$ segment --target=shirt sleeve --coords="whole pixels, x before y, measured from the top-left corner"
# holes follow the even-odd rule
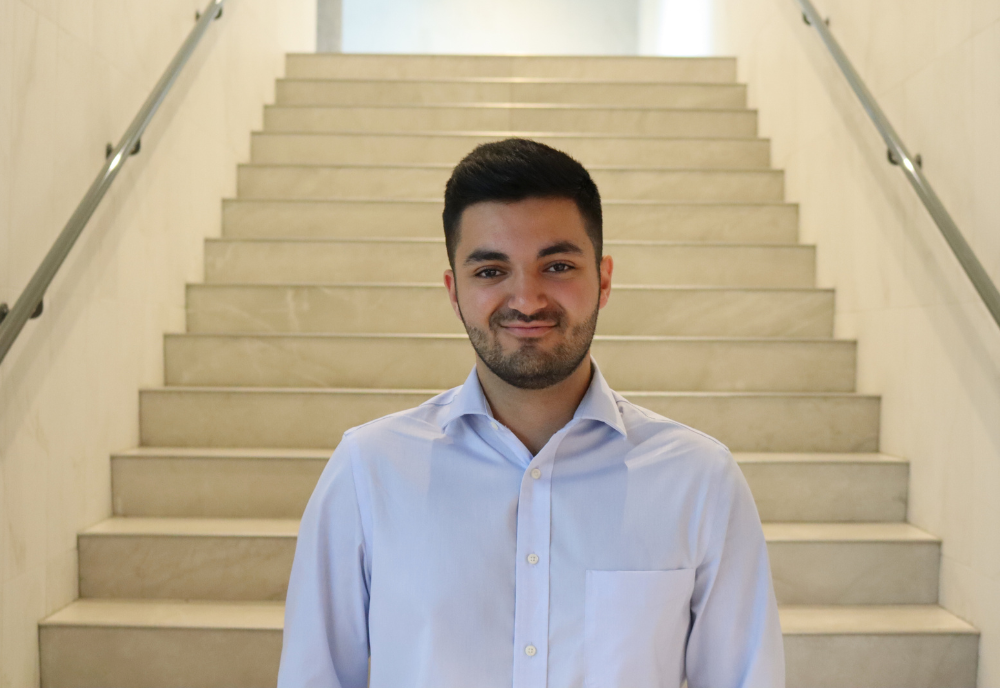
[[[726,464],[714,502],[706,515],[708,523],[705,555],[697,569],[692,604],[692,620],[686,656],[687,679],[690,688],[783,688],[785,684],[783,642],[764,535],[751,492],[737,464],[727,452]]]
[[[283,643],[278,679],[278,688],[365,688],[367,684],[369,649],[368,639],[369,575],[366,565],[366,542],[356,486],[349,437],[345,436],[325,468],[303,514],[286,598]]]

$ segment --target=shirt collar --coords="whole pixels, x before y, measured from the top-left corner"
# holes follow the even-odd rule
[[[591,382],[573,417],[573,421],[582,420],[594,420],[605,424],[625,436],[626,432],[615,394],[605,380],[596,362],[591,358],[593,373]],[[446,428],[450,423],[458,418],[469,415],[481,415],[492,419],[493,415],[491,411],[474,366],[466,380],[453,398],[441,427]]]

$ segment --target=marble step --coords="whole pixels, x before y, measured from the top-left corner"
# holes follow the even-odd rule
[[[274,688],[281,651],[284,602],[249,602],[79,599],[38,624],[42,688],[234,688]]]
[[[187,387],[166,387],[140,390],[140,445],[175,447],[249,447],[318,448],[336,446],[345,430],[385,415],[417,406],[440,390],[389,389]],[[878,450],[880,401],[878,397],[841,393],[621,392],[634,403],[714,436],[734,451],[761,452],[873,452]]]
[[[301,239],[207,239],[205,246],[205,281],[211,283],[327,283],[333,280],[340,282],[432,282],[440,280],[449,265],[443,236],[430,238],[346,239],[305,240]],[[722,244],[610,240],[603,243],[603,253],[614,257],[614,280],[629,284],[657,284],[710,286],[807,288],[815,286],[815,247],[795,244]]]
[[[779,604],[933,604],[937,602],[941,546],[939,539],[907,523],[769,523],[764,525],[775,592]]]
[[[244,600],[282,600],[285,596],[299,525],[298,520],[260,519],[129,518],[113,517],[84,530],[78,537],[80,597],[89,598]],[[906,523],[798,524],[769,523],[764,527],[777,599],[780,604],[934,604],[937,600],[940,540]]]
[[[309,54],[289,54],[286,58],[285,74],[287,78],[330,79],[344,78],[361,79],[458,78],[466,77],[575,79],[585,81],[611,79],[617,81],[719,83],[734,83],[736,79],[736,59],[731,57],[683,58],[605,56],[480,56],[458,55]]]
[[[571,105],[561,104],[459,104],[455,105],[361,106],[266,106],[264,112],[264,130],[269,133],[344,132],[431,132],[435,131],[468,132],[514,132],[526,137],[551,132],[604,133],[681,138],[755,138],[757,134],[757,111],[745,109],[682,109]]]
[[[331,166],[307,165],[240,165],[237,174],[238,195],[242,198],[319,199],[330,197],[383,198],[420,198],[441,195],[452,170],[450,165],[353,165]],[[685,170],[591,167],[590,172],[603,197],[640,200],[715,202],[781,202],[784,196],[783,172],[776,170]]]
[[[118,516],[221,518],[299,518],[333,449],[234,449],[141,447],[111,456],[111,471],[114,514]],[[735,454],[736,459],[749,483],[762,521],[805,522],[898,522],[905,519],[908,481],[908,462],[881,454]]]
[[[368,200],[346,199],[314,200],[266,200],[228,199],[223,202],[222,216],[223,236],[230,238],[296,238],[429,237],[442,236],[441,218],[443,203],[440,197],[423,200]],[[794,204],[732,204],[651,202],[602,200],[605,239],[694,241],[748,243],[795,243],[798,238],[798,206]]]
[[[897,606],[787,606],[779,609],[784,638],[787,688],[974,688],[977,684],[979,633],[973,626],[935,605],[901,605]]]
[[[284,604],[280,602],[197,602],[146,600],[78,600],[39,624],[42,688],[116,686],[122,688],[230,688],[235,685],[251,688],[275,685],[280,654]],[[936,605],[902,605],[898,606],[784,606],[779,609],[786,642],[787,688],[975,688],[979,637],[975,628]]]
[[[376,134],[354,133],[271,133],[257,132],[251,138],[251,162],[261,164],[397,164],[434,163],[454,165],[479,144],[508,138],[503,132],[487,134],[467,133],[396,133]],[[770,140],[753,138],[711,139],[555,134],[531,136],[536,140],[568,153],[587,166],[602,165],[672,168],[720,168],[724,169],[767,168],[770,163]]]
[[[187,331],[202,333],[465,333],[464,327],[452,309],[443,285],[430,283],[386,284],[309,285],[191,284],[187,287]],[[830,290],[615,285],[609,302],[598,317],[598,335],[827,338],[833,335],[834,291]]]
[[[278,79],[276,83],[276,103],[282,105],[424,104],[481,102],[490,103],[553,103],[627,105],[650,107],[691,108],[741,108],[746,106],[746,85],[733,83],[671,83],[660,81],[636,82],[607,81],[557,80],[549,78],[493,78],[360,79],[356,78],[326,79]]]
[[[81,598],[172,599],[228,601],[241,600],[284,600],[299,526],[298,519],[262,519],[128,518],[112,517],[86,529],[78,535],[79,593]]]
[[[165,384],[178,386],[387,388],[446,389],[463,383],[474,363],[474,351],[465,335],[291,335],[175,334],[164,337]],[[843,340],[634,337],[600,337],[595,338],[592,351],[607,380],[615,389],[687,391],[853,392],[856,375],[856,342]]]

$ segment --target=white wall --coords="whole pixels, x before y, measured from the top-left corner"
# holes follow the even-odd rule
[[[637,54],[638,0],[456,0],[343,0],[343,51],[348,52],[522,54]]]
[[[713,0],[640,0],[639,17],[638,51],[640,55],[693,57],[714,55],[715,6]]]
[[[262,105],[272,98],[273,79],[281,73],[285,51],[311,51],[315,42],[316,0],[233,0],[207,36],[143,139],[141,153],[129,161],[48,293],[44,317],[29,324],[0,368],[0,686],[22,687],[38,684],[37,620],[72,601],[77,593],[76,532],[110,515],[109,453],[138,444],[138,388],[162,383],[162,333],[184,329],[184,282],[201,280],[203,238],[220,232],[220,199],[235,192],[235,164],[248,158],[249,132],[261,125]],[[0,0],[0,301],[13,302],[103,163],[105,142],[116,142],[193,24],[195,12],[206,0],[131,2],[124,0]]]
[[[837,336],[859,338],[859,391],[883,395],[881,446],[885,452],[911,460],[909,520],[944,540],[940,602],[981,629],[980,686],[1000,686],[1000,361],[1000,333],[901,172],[886,163],[886,149],[813,30],[804,25],[794,0],[716,0],[719,20],[716,50],[739,56],[740,79],[748,82],[751,104],[760,110],[761,134],[772,138],[774,166],[787,170],[788,200],[801,202],[802,241],[818,244],[819,283],[837,288]],[[997,284],[1000,280],[1000,4],[997,0],[814,0],[911,151],[922,153],[926,174]]]

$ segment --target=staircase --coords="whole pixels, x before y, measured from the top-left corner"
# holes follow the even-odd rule
[[[276,682],[284,598],[301,511],[333,447],[347,428],[413,405],[464,380],[474,357],[440,283],[447,264],[440,220],[442,189],[453,165],[476,144],[518,133],[566,150],[590,168],[605,200],[605,252],[615,257],[615,287],[600,320],[593,352],[610,384],[638,404],[707,432],[731,447],[751,486],[764,524],[785,636],[789,687],[960,687],[976,685],[977,630],[937,606],[940,540],[906,523],[908,464],[878,453],[880,399],[855,392],[856,342],[833,339],[834,293],[815,286],[815,248],[797,243],[797,206],[784,203],[783,174],[769,167],[769,142],[760,137],[733,59],[592,58],[291,55],[262,132],[253,134],[252,162],[239,168],[237,199],[224,201],[222,238],[206,241],[204,283],[188,285],[186,333],[165,335],[165,387],[141,390],[141,447],[112,456],[113,517],[79,534],[80,599],[40,623],[42,686],[269,686]]]

